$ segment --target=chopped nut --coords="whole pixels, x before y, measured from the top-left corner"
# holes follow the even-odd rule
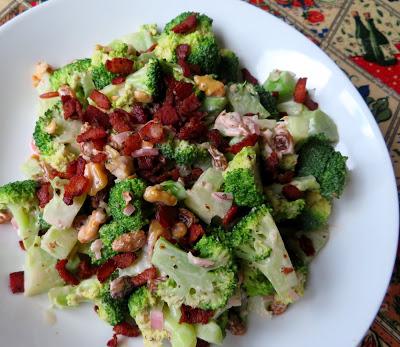
[[[103,164],[99,163],[94,163],[90,162],[86,164],[84,176],[88,178],[90,182],[91,186],[89,192],[89,196],[94,196],[100,191],[106,187],[108,183],[108,177]]]
[[[200,90],[204,91],[207,96],[215,96],[220,97],[225,96],[225,87],[223,83],[219,81],[214,79],[211,75],[197,76],[197,74],[194,78],[195,83],[198,87]]]
[[[175,196],[168,192],[163,190],[161,186],[159,185],[154,185],[156,186],[151,186],[147,187],[144,193],[143,198],[147,201],[153,203],[162,203],[168,206],[175,206],[177,203],[177,199]]]
[[[37,87],[45,74],[48,73],[49,73],[53,70],[52,69],[47,63],[43,62],[38,62],[35,67],[35,70],[33,75],[32,76],[32,83],[34,87]]]
[[[123,234],[113,241],[112,245],[112,249],[115,251],[120,252],[134,252],[138,250],[143,247],[146,242],[146,235],[144,231],[140,230],[139,231],[135,231]]]
[[[172,230],[172,235],[175,239],[179,239],[185,236],[187,232],[187,228],[185,224],[182,222],[178,222],[173,226],[171,232]]]
[[[105,164],[106,169],[120,180],[125,179],[132,175],[134,173],[133,160],[131,157],[123,156],[116,150],[110,146],[106,145],[105,150],[108,156],[108,160]]]
[[[53,118],[48,125],[47,125],[45,129],[46,133],[50,134],[51,135],[55,133],[57,129],[57,124],[55,120]]]
[[[132,291],[134,287],[130,276],[122,276],[110,282],[110,294],[113,299],[122,298],[128,295]]]
[[[179,210],[178,219],[185,224],[187,228],[189,228],[194,224],[198,222],[198,220],[196,216],[190,211],[184,208],[179,208]]]
[[[152,102],[152,96],[144,92],[139,90],[135,90],[133,94],[134,94],[135,101],[143,103],[148,103]]]
[[[227,166],[228,168],[228,163],[226,158],[225,158],[224,154],[219,151],[218,150],[217,148],[211,145],[210,146],[208,149],[208,151],[212,157],[212,164],[215,169],[222,171],[226,170]]]
[[[153,219],[150,224],[149,228],[148,245],[148,257],[151,258],[153,251],[154,246],[158,239],[162,236],[168,235],[168,230],[161,226],[161,224],[155,219]]]
[[[79,242],[84,243],[88,243],[94,240],[98,237],[98,233],[100,225],[106,222],[106,215],[103,209],[95,209],[92,213],[88,218],[84,225],[80,227],[78,234],[78,238]]]

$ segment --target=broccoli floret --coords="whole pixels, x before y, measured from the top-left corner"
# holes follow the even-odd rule
[[[256,84],[255,89],[259,97],[261,105],[273,116],[280,118],[280,114],[277,108],[277,98],[273,97],[271,92],[265,90],[262,86]]]
[[[338,198],[343,191],[347,174],[346,163],[347,157],[342,156],[340,152],[336,152],[327,139],[322,136],[316,136],[311,138],[300,148],[297,169],[299,176],[304,176],[313,175],[317,180],[321,187],[321,195],[328,199]]]
[[[227,169],[223,172],[224,180],[224,191],[227,192],[232,193],[235,201],[237,205],[253,207],[260,205],[264,200],[257,162],[257,157],[255,148],[251,147],[244,147],[229,163]]]
[[[59,87],[63,85],[68,85],[74,89],[74,86],[76,86],[77,79],[79,79],[82,74],[88,71],[91,65],[91,59],[81,59],[76,61],[54,71],[50,77],[50,81],[51,85],[54,90],[58,90]]]
[[[0,210],[4,209],[8,209],[11,213],[18,226],[18,233],[27,248],[32,244],[39,230],[39,223],[37,222],[38,206],[38,202],[36,196],[37,182],[30,180],[23,181],[17,181],[4,185],[0,187]]]
[[[126,179],[117,183],[110,191],[109,202],[110,213],[116,222],[129,231],[133,231],[140,230],[147,222],[147,221],[143,214],[142,207],[142,198],[146,185],[141,179],[135,178],[133,179]],[[126,207],[127,203],[124,199],[124,194],[129,193],[132,199],[129,203],[133,205],[135,209],[133,213],[129,216],[125,215],[123,211]]]
[[[249,264],[244,264],[243,269],[243,281],[242,286],[249,297],[259,296],[274,295],[275,291],[271,283],[260,270]]]
[[[65,120],[62,111],[62,107],[60,103],[58,103],[48,110],[37,120],[33,136],[35,144],[38,149],[43,160],[59,171],[64,172],[66,169],[68,163],[76,158],[80,151],[79,146],[76,141],[76,137],[80,134],[82,122],[75,120]],[[49,126],[55,126],[55,131],[49,131]]]
[[[304,230],[315,230],[327,225],[331,212],[331,203],[318,192],[316,191],[308,191],[305,196],[305,207],[302,213],[299,218],[301,225]]]
[[[93,67],[92,70],[92,76],[95,87],[99,90],[102,89],[108,85],[111,84],[112,80],[118,75],[111,72],[106,69],[104,64],[101,64],[101,65]]]
[[[220,52],[221,59],[218,68],[218,76],[220,80],[224,81],[224,83],[231,82],[238,82],[239,63],[239,59],[234,52],[227,49],[221,49]]]
[[[155,245],[152,262],[163,273],[169,277],[166,281],[159,283],[157,290],[157,295],[170,306],[178,307],[183,304],[193,307],[198,307],[204,309],[210,309],[214,310],[225,306],[237,287],[237,283],[235,271],[229,267],[221,267],[214,269],[209,269],[192,264],[189,260],[187,253],[179,249],[161,237]]]
[[[126,80],[126,84],[136,90],[142,91],[151,96],[155,99],[159,98],[162,92],[162,87],[163,83],[162,78],[162,69],[160,64],[157,59],[150,59],[143,67],[134,73],[128,76]]]
[[[272,208],[272,214],[276,222],[279,222],[283,220],[294,219],[301,214],[305,206],[305,202],[304,199],[299,199],[292,201],[288,201],[281,193],[282,185],[274,185],[264,189],[268,201]]]
[[[105,321],[109,324],[113,326],[120,323],[124,321],[127,313],[127,304],[126,300],[122,299],[115,299],[111,297],[110,290],[110,283],[108,282],[103,285],[100,291],[99,299],[95,302],[98,307],[97,312],[100,318]]]
[[[197,144],[192,144],[185,140],[175,140],[171,139],[166,142],[160,145],[160,150],[163,155],[168,159],[175,160],[177,164],[189,166],[199,161],[203,160],[207,158],[208,154],[207,150]]]
[[[293,294],[293,290],[298,284],[298,280],[282,239],[268,208],[264,204],[259,207],[255,208],[238,223],[233,229],[231,237],[232,244],[235,252],[238,257],[244,259],[262,272],[272,284],[274,288],[284,302],[291,302],[296,299]],[[290,270],[288,272],[282,270],[284,269]]]
[[[190,12],[185,12],[180,14],[168,22],[165,26],[163,31],[168,33],[169,32],[177,25],[184,21],[187,17],[193,14],[196,14],[197,24],[196,30],[201,31],[199,32],[207,33],[212,32],[212,24],[213,20],[209,17],[203,14],[196,13]]]

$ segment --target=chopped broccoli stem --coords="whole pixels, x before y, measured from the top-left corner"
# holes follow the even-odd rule
[[[111,325],[114,326],[124,321],[125,321],[125,317],[127,313],[127,305],[126,300],[122,299],[115,299],[111,297],[110,290],[110,282],[104,284],[100,291],[100,295],[99,298],[96,302],[98,309],[97,314],[98,312],[99,317]]]

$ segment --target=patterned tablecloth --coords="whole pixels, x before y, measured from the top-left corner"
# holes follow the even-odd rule
[[[400,185],[400,61],[400,0],[243,0],[276,16],[297,28],[325,51],[349,76],[370,108],[381,129],[392,159],[398,185]],[[375,320],[361,344],[362,347],[375,347],[400,346],[400,253],[398,252],[397,262],[387,294]],[[45,1],[0,0],[0,25],[28,9]],[[381,44],[381,50],[376,50],[365,38],[369,31],[374,31],[376,40]]]

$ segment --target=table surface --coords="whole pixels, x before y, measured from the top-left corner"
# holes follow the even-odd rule
[[[400,117],[400,61],[391,66],[382,66],[375,63],[365,61],[360,55],[361,49],[355,37],[355,23],[352,15],[352,11],[358,11],[361,15],[366,12],[370,12],[378,30],[386,36],[396,57],[400,59],[400,0],[243,0],[249,3],[271,13],[296,28],[318,45],[346,72],[365,100],[379,125],[390,153],[396,176],[398,188],[400,184],[400,139],[399,135]],[[396,264],[391,283],[379,312],[376,318],[361,344],[362,347],[379,347],[400,346],[400,255],[398,251]],[[0,25],[32,7],[45,1],[0,0]]]

